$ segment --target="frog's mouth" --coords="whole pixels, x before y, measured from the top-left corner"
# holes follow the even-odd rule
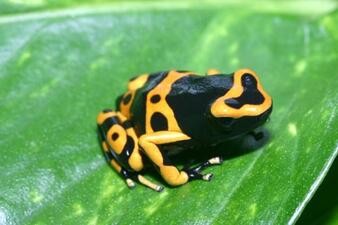
[[[225,132],[230,133],[235,135],[245,133],[257,128],[258,127],[262,126],[268,119],[272,111],[272,104],[271,107],[267,110],[261,114],[256,116],[245,116],[238,118],[225,117],[219,118],[214,118],[218,127]]]

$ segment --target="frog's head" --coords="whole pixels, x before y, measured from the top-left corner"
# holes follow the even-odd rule
[[[233,85],[225,94],[214,101],[211,105],[210,111],[211,115],[218,125],[234,134],[242,134],[250,131],[264,124],[268,118],[272,110],[272,99],[264,90],[256,73],[249,69],[242,69],[237,71],[233,75]]]

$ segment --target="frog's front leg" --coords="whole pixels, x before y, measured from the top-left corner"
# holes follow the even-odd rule
[[[188,140],[191,138],[184,134],[179,132],[163,131],[159,131],[154,133],[142,135],[139,140],[139,144],[143,149],[149,158],[155,165],[158,169],[161,175],[167,183],[173,186],[183,185],[189,181],[197,179],[201,179],[209,181],[213,174],[209,174],[203,175],[199,173],[203,168],[207,167],[212,164],[213,164],[218,160],[210,160],[206,163],[202,164],[195,168],[187,169],[180,170],[172,164],[166,154],[159,149],[158,145],[166,144],[181,141]]]
[[[202,163],[201,163],[194,167],[190,168],[185,168],[184,170],[191,174],[191,176],[194,176],[190,179],[201,179],[209,181],[212,179],[213,175],[214,174],[209,173],[204,175],[201,174],[201,171],[209,167],[216,165],[220,165],[223,163],[223,159],[220,157],[214,157]]]
[[[118,112],[114,112],[110,110],[104,110],[98,115],[97,120],[98,128],[103,150],[107,160],[117,172],[121,174],[125,179],[128,187],[133,188],[135,184],[133,180],[138,182],[156,191],[162,191],[164,188],[153,183],[138,173],[143,169],[143,164],[138,145],[138,139],[134,130],[130,123],[124,115]]]

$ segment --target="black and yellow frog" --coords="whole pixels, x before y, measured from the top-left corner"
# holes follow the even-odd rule
[[[114,168],[125,178],[127,185],[131,188],[135,186],[134,180],[159,192],[164,188],[153,183],[138,173],[145,167],[143,157],[147,157],[155,166],[159,173],[167,183],[173,186],[181,185],[195,179],[210,180],[213,174],[201,174],[201,170],[212,165],[218,165],[222,163],[221,157],[215,157],[192,168],[179,170],[176,166],[172,164],[166,152],[161,149],[162,145],[194,146],[205,145],[203,146],[213,145],[249,133],[266,122],[272,110],[272,99],[264,90],[255,72],[249,69],[242,69],[228,75],[222,74],[216,70],[209,70],[207,76],[202,76],[186,71],[178,71],[174,70],[149,74],[144,74],[129,80],[128,91],[117,100],[117,111],[104,110],[98,114],[97,122],[103,149],[107,159]]]

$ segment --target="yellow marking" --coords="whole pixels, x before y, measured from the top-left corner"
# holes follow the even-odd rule
[[[128,135],[132,137],[134,142],[134,147],[133,151],[128,160],[128,163],[132,169],[136,171],[140,171],[143,169],[144,165],[143,166],[142,156],[140,155],[138,143],[138,139],[135,133],[134,129],[130,128],[127,130]]]
[[[173,186],[178,186],[187,183],[189,178],[188,177],[187,173],[183,171],[180,172],[175,166],[162,166],[161,168],[160,166],[160,171],[161,175],[167,183]]]
[[[129,119],[131,118],[130,108],[134,100],[135,94],[135,90],[131,90],[131,91],[126,92],[123,96],[120,103],[120,110],[123,115]],[[128,95],[130,94],[131,96],[131,98],[129,102],[127,103],[129,104],[124,104],[123,99]]]
[[[191,139],[190,137],[185,134],[178,132],[163,131],[159,131],[152,134],[148,135],[147,136],[147,141],[151,142],[158,145],[181,141]]]
[[[138,179],[140,183],[156,191],[160,191],[161,189],[161,187],[160,186],[153,183],[141,175],[138,175]]]
[[[182,133],[165,131],[155,132],[156,133],[150,134],[142,135],[139,140],[140,145],[151,161],[159,167],[161,175],[168,184],[175,186],[185,184],[188,180],[188,175],[184,172],[178,170],[175,166],[169,165],[163,165],[163,158],[162,154],[156,144],[165,144],[190,139],[190,137]]]
[[[107,140],[109,145],[110,145],[112,150],[118,154],[120,154],[122,151],[124,147],[127,142],[127,136],[126,131],[123,127],[118,124],[116,124],[112,126],[107,133]],[[113,133],[117,133],[119,135],[117,139],[115,140],[112,139],[112,137]]]
[[[259,115],[263,113],[271,107],[272,102],[271,98],[264,90],[261,85],[258,77],[256,73],[249,69],[241,69],[243,70],[236,71],[234,75],[234,83],[232,88],[223,96],[219,98],[212,104],[211,109],[211,113],[216,117],[226,117],[239,118],[245,116],[255,116]],[[253,75],[257,81],[257,88],[264,97],[264,101],[261,105],[244,104],[241,108],[237,109],[231,107],[224,103],[225,99],[237,98],[242,94],[244,90],[241,81],[241,77],[246,73]]]
[[[134,142],[134,148],[128,160],[128,163],[131,168],[136,171],[140,171],[143,169],[144,165],[143,166],[142,156],[140,155],[138,143],[138,138],[133,128],[131,127],[126,130],[125,130],[128,135],[131,136]],[[117,111],[117,115],[122,124],[124,122],[128,119],[121,113]]]
[[[121,170],[121,167],[116,160],[112,159],[111,162],[110,162],[114,169],[118,172],[122,171]]]
[[[128,84],[128,91],[126,92],[121,100],[120,105],[120,110],[124,116],[125,115],[128,119],[130,119],[132,115],[131,116],[130,108],[134,100],[135,94],[137,89],[143,87],[147,80],[149,75],[148,74],[145,74],[141,75],[132,81],[131,80]],[[129,102],[125,105],[123,102],[123,98],[125,98],[129,93],[131,96],[131,98]]]
[[[210,69],[207,71],[207,75],[212,75],[221,74],[221,72],[219,70],[215,69]]]
[[[143,74],[139,76],[135,79],[129,82],[128,86],[128,90],[136,90],[142,87],[143,87],[147,80],[149,75],[147,74]]]
[[[116,112],[116,114],[121,122],[123,123],[124,122],[127,120],[126,116],[124,115],[120,112]]]
[[[170,93],[172,84],[177,80],[191,73],[192,72],[188,72],[180,73],[176,71],[170,71],[166,77],[152,90],[147,94],[146,109],[146,133],[152,133],[154,132],[151,126],[151,117],[155,112],[159,112],[163,114],[166,118],[168,122],[168,131],[172,131],[181,132],[181,130],[175,118],[174,112],[169,106],[165,100],[166,96]],[[158,94],[161,98],[160,102],[154,103],[150,102],[151,97]]]
[[[139,143],[140,145],[146,153],[153,163],[159,166],[162,166],[163,164],[163,160],[161,152],[159,150],[156,145],[147,140],[145,139],[147,138],[141,138],[144,136],[141,136]]]
[[[102,147],[104,151],[105,152],[109,152],[109,150],[106,142],[104,141],[102,141]]]
[[[97,124],[101,125],[107,118],[111,117],[116,116],[116,113],[115,112],[111,112],[103,113],[105,112],[100,112],[97,117]]]
[[[131,155],[128,160],[128,163],[133,170],[137,171],[141,171],[143,168],[143,164],[141,154],[140,156],[138,147],[136,147],[134,147],[138,149],[134,149],[133,153]],[[135,145],[136,146],[137,146],[137,141]]]

